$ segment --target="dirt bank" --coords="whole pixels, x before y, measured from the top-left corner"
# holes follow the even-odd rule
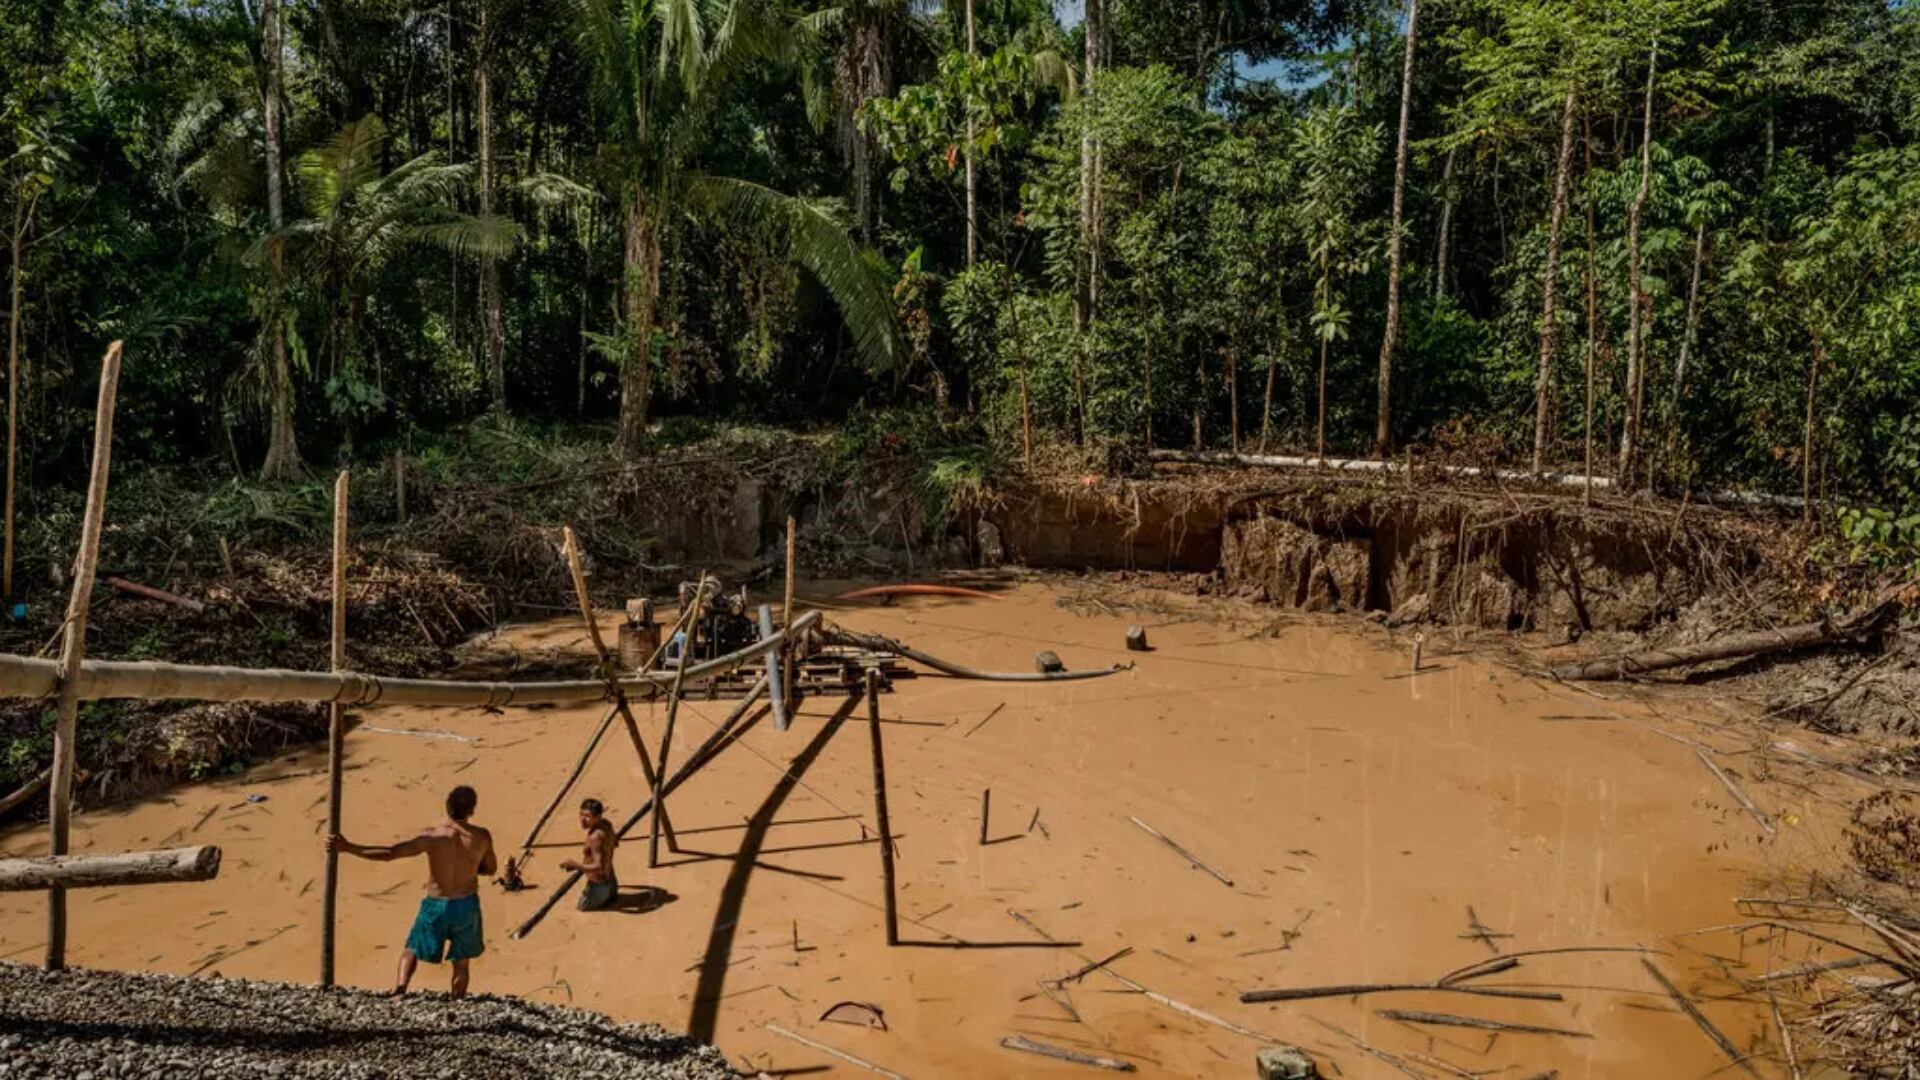
[[[813,699],[787,734],[762,721],[673,799],[682,851],[648,871],[642,843],[621,848],[625,911],[587,916],[564,906],[521,942],[503,936],[543,898],[572,839],[564,826],[547,834],[529,872],[534,892],[486,895],[491,940],[477,988],[667,1023],[768,1070],[823,1066],[829,1059],[766,1032],[769,1021],[914,1076],[1079,1073],[999,1048],[1008,1033],[1132,1060],[1150,1076],[1244,1075],[1267,1038],[1304,1044],[1354,1077],[1383,1069],[1326,1024],[1397,1055],[1425,1055],[1462,1069],[1588,1076],[1706,1075],[1726,1062],[1628,953],[1540,956],[1486,983],[1561,993],[1560,1003],[1419,993],[1243,1007],[1239,990],[1337,983],[1425,981],[1505,949],[1640,946],[1745,1053],[1775,1049],[1766,1003],[1743,995],[1738,979],[1829,957],[1804,938],[1707,929],[1752,921],[1734,899],[1801,882],[1840,859],[1853,780],[1807,764],[1749,756],[1766,735],[1716,704],[1639,690],[1604,699],[1527,678],[1492,658],[1430,640],[1425,671],[1409,676],[1406,636],[1215,601],[1099,596],[1032,584],[993,601],[925,601],[834,616],[978,667],[1025,668],[1044,646],[1079,668],[1121,660],[1124,626],[1145,623],[1157,649],[1116,679],[1039,688],[906,679],[882,700],[905,946],[882,943],[867,730],[837,699]],[[319,755],[305,750],[237,775],[76,819],[76,848],[97,851],[214,840],[227,848],[221,882],[75,895],[69,952],[78,964],[201,975],[306,980],[316,960],[322,779]],[[373,840],[431,820],[450,782],[479,787],[481,820],[516,845],[571,764],[599,712],[591,709],[480,712],[368,709],[348,742],[347,832]],[[384,986],[418,890],[418,867],[348,862],[342,895],[341,977],[353,986]],[[1379,1008],[1427,1010],[1575,1030],[1593,1038],[1487,1034],[1390,1021]],[[584,785],[623,817],[641,790],[631,753],[611,739],[591,764]],[[0,953],[30,959],[40,946],[43,916],[33,897],[0,899]],[[1126,947],[1134,951],[1110,969],[1161,996],[1149,997],[1100,972],[1047,996],[1039,984]],[[819,1021],[824,1009],[851,998],[885,1010],[887,1033]],[[1762,809],[1778,833],[1767,835],[1699,760],[1703,747]],[[507,634],[521,650],[583,644],[572,627],[549,624]],[[682,714],[675,753],[683,756],[725,707],[696,701]],[[1138,816],[1234,882],[1203,874],[1129,820]],[[1259,1035],[1227,1031],[1167,1006],[1170,998]],[[0,844],[11,855],[41,848],[40,833],[21,830]],[[988,845],[979,844],[982,789],[992,789]],[[1468,910],[1496,936],[1472,938]]]

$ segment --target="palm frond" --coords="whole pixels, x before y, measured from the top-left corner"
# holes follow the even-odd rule
[[[331,217],[343,201],[378,178],[378,158],[386,137],[386,127],[376,114],[347,124],[324,144],[300,155],[294,166],[294,173],[304,201],[317,217]]]
[[[688,202],[723,213],[738,225],[761,236],[774,252],[809,271],[833,298],[868,367],[874,371],[899,371],[904,365],[907,353],[889,285],[868,261],[845,225],[817,203],[783,194],[761,185],[736,179],[700,175],[687,178]]]
[[[518,224],[500,214],[470,215],[448,213],[426,222],[410,226],[407,231],[410,238],[426,242],[463,256],[489,256],[500,258],[511,256],[524,235]]]

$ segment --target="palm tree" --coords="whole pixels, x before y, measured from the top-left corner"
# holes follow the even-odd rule
[[[264,244],[284,251],[317,294],[326,320],[325,352],[331,377],[342,380],[352,373],[358,359],[357,335],[370,279],[401,249],[413,243],[430,243],[458,253],[500,257],[512,253],[521,232],[513,222],[491,215],[470,216],[452,208],[452,203],[470,184],[470,166],[441,164],[432,151],[382,173],[379,166],[388,132],[378,117],[370,116],[348,124],[326,142],[298,156],[293,168],[297,191],[308,215],[268,235]]]
[[[751,184],[701,173],[697,163],[711,116],[732,81],[759,65],[800,66],[812,35],[760,0],[576,0],[574,15],[581,47],[592,65],[593,100],[620,172],[618,201],[625,214],[622,395],[617,448],[623,458],[637,458],[645,442],[665,234],[692,212],[729,215],[818,277],[837,303],[861,352],[876,365],[896,366],[903,352],[888,290],[828,208]]]
[[[904,51],[924,44],[925,29],[914,13],[912,0],[831,0],[826,6],[802,18],[800,25],[807,33],[835,41],[829,56],[835,130],[842,152],[853,172],[855,220],[861,239],[869,238],[874,219],[872,171],[873,137],[860,123],[860,110],[869,99],[888,96],[895,90],[895,69]]]

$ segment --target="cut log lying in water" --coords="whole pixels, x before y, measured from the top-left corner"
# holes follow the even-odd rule
[[[392,678],[353,672],[317,672],[161,663],[85,660],[78,681],[78,699],[184,699],[210,701],[316,702],[349,705],[394,704],[461,707],[502,707],[510,705],[566,705],[608,700],[610,684],[605,679],[525,682],[494,682]],[[59,662],[15,656],[0,656],[0,697],[46,698],[59,693]],[[821,614],[811,611],[771,638],[685,669],[687,682],[732,671],[762,657],[769,648],[817,624]],[[648,672],[619,677],[617,684],[627,692],[663,689],[674,681],[675,672]]]
[[[0,859],[0,891],[42,890],[56,887],[75,888],[206,881],[216,877],[221,861],[221,849],[215,845],[103,855],[74,855]]]
[[[1885,607],[1841,623],[1822,621],[1740,635],[1731,635],[1695,645],[1650,650],[1559,665],[1549,670],[1555,678],[1565,680],[1610,680],[1705,663],[1746,658],[1854,640],[1878,629]]]

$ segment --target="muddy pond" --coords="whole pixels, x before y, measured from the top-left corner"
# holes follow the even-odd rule
[[[1778,1040],[1766,1002],[1743,995],[1736,980],[1806,961],[1805,946],[1722,928],[1752,919],[1737,902],[1837,859],[1841,815],[1809,789],[1757,778],[1717,730],[1729,717],[1694,700],[1576,692],[1434,635],[1414,675],[1409,634],[1354,620],[1292,618],[1229,606],[1088,604],[1073,581],[1029,581],[991,600],[924,599],[829,612],[829,618],[982,669],[1031,670],[1035,651],[1053,648],[1072,669],[1138,662],[1114,678],[1046,686],[901,678],[881,701],[903,944],[884,944],[867,712],[838,697],[810,697],[787,733],[763,718],[670,799],[680,849],[649,870],[643,828],[620,847],[621,910],[581,914],[568,899],[521,941],[506,935],[546,897],[579,839],[567,805],[545,832],[518,894],[482,885],[488,938],[473,989],[589,1008],[710,1038],[742,1068],[867,1074],[767,1031],[770,1022],[909,1076],[1092,1075],[1091,1070],[1001,1048],[1009,1034],[1135,1064],[1143,1075],[1248,1077],[1263,1042],[1306,1046],[1330,1076],[1400,1075],[1376,1050],[1434,1076],[1695,1077],[1738,1072],[1642,965],[1651,959],[1744,1054],[1768,1055]],[[74,822],[79,852],[218,842],[226,852],[218,883],[73,893],[69,956],[77,965],[297,982],[316,977],[325,792],[324,750],[314,749]],[[348,738],[344,831],[361,842],[387,841],[436,822],[451,784],[479,789],[478,821],[514,851],[581,751],[601,708],[364,711]],[[338,971],[344,984],[385,988],[422,888],[423,866],[342,861]],[[1503,952],[1621,949],[1540,955],[1469,985],[1559,995],[1559,1001],[1421,990],[1246,1006],[1240,991],[1333,984],[1427,983]],[[597,750],[575,795],[597,795],[623,821],[645,792],[633,750],[617,727]],[[45,939],[39,897],[0,897],[0,955],[31,962]],[[708,735],[730,704],[693,700],[678,720],[676,759]],[[587,647],[577,627],[561,622],[502,631],[517,648]],[[1701,762],[1705,745],[1778,824],[1769,836]],[[1381,1010],[1421,1011],[1556,1031],[1524,1033],[1411,1022]],[[887,1031],[820,1020],[842,1000],[876,1005]],[[43,829],[0,837],[6,855],[44,851]],[[1124,958],[1055,989],[1049,981],[1128,948]],[[1128,624],[1146,625],[1154,651],[1125,651]],[[665,708],[638,708],[642,730],[657,743]],[[445,971],[423,966],[417,988],[444,989]],[[1218,873],[1196,868],[1142,822]]]

